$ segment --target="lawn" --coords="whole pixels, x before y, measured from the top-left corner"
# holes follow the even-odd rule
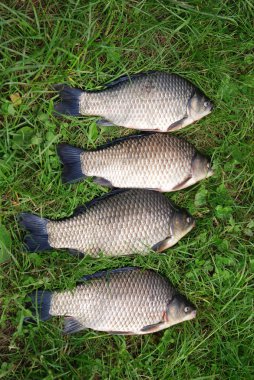
[[[13,380],[94,379],[149,379],[167,380],[254,379],[253,278],[254,261],[253,252],[254,219],[253,198],[254,161],[253,144],[254,55],[253,2],[249,0],[230,1],[214,0],[201,1],[109,0],[80,1],[8,0],[0,3],[0,113],[0,206],[1,285],[0,304],[0,378]],[[49,218],[61,218],[72,214],[74,208],[108,191],[89,180],[75,185],[62,185],[61,180],[61,168],[56,152],[57,143],[65,142],[85,148],[93,148],[106,141],[133,132],[119,127],[96,127],[96,118],[55,118],[52,107],[57,94],[52,90],[52,84],[63,83],[88,89],[96,88],[119,76],[149,70],[160,70],[179,74],[195,83],[215,103],[215,109],[209,116],[177,133],[191,142],[202,152],[212,157],[215,175],[187,189],[167,195],[182,207],[186,207],[197,219],[196,228],[171,249],[162,254],[151,253],[145,257],[137,256],[121,258],[87,257],[80,261],[63,250],[27,255],[22,245],[23,231],[18,227],[17,215],[23,211],[37,213]],[[106,268],[116,268],[128,265],[154,269],[164,275],[197,306],[197,318],[158,333],[145,336],[115,336],[87,330],[68,337],[61,334],[62,320],[55,318],[47,322],[33,325],[23,325],[23,319],[30,314],[25,307],[27,293],[39,288],[50,290],[72,288],[81,276]]]

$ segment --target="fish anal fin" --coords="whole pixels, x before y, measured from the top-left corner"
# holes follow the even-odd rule
[[[106,127],[110,126],[114,126],[116,125],[112,122],[105,119],[100,119],[96,121],[96,124],[99,126]]]
[[[68,316],[64,318],[64,326],[63,333],[66,334],[70,334],[83,330],[85,327],[80,319],[70,316]]]
[[[94,178],[93,176],[93,181],[98,184],[102,186],[106,186],[112,188],[114,187],[110,181],[104,178],[95,176]]]
[[[73,256],[80,259],[84,258],[85,254],[82,252],[78,250],[74,249],[68,249],[69,253]]]
[[[152,248],[153,251],[157,252],[161,252],[172,246],[173,242],[173,238],[174,237],[170,236],[165,239],[155,244]]]

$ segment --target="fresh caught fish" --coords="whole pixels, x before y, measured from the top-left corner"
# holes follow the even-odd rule
[[[53,316],[64,316],[64,333],[73,333],[88,328],[115,334],[128,335],[153,333],[184,321],[193,319],[196,315],[195,307],[182,295],[163,277],[151,270],[144,270],[135,267],[131,268],[125,268],[99,272],[83,278],[81,283],[72,291],[36,291],[29,295],[32,301],[34,314],[44,321]]]
[[[209,114],[212,110],[213,106],[210,100],[195,86],[187,80],[175,74],[171,74],[160,72],[150,72],[122,77],[106,85],[106,89],[97,91],[84,91],[66,86],[57,85],[56,88],[59,92],[61,101],[55,105],[55,109],[58,113],[76,116],[85,115],[101,116],[103,119],[99,123],[103,125],[117,125],[133,129],[165,132],[178,130],[200,119]]]
[[[197,152],[193,146],[186,141],[169,134],[153,133],[155,134],[146,134],[122,138],[100,147],[94,151],[87,151],[64,144],[59,145],[58,152],[61,160],[64,165],[63,172],[63,182],[74,182],[83,178],[92,177],[95,182],[105,186],[120,188],[143,188],[166,192],[174,191],[186,188],[213,174],[209,160]]]
[[[72,216],[62,220],[48,220],[32,214],[25,213],[21,214],[21,223],[30,233],[25,239],[25,243],[30,251],[37,251],[55,248],[67,248],[74,252],[86,253],[96,257],[100,253],[111,256],[129,255],[135,253],[146,254],[151,249],[160,252],[174,245],[195,226],[194,218],[184,210],[178,208],[162,194],[154,191],[133,189],[135,190],[117,190],[107,194],[88,203]]]

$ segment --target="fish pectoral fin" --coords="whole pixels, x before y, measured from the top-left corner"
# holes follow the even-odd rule
[[[160,321],[160,322],[142,327],[140,331],[143,332],[148,333],[148,332],[150,333],[155,332],[161,329],[159,328],[165,323],[164,321]]]
[[[96,124],[99,126],[104,126],[102,127],[110,126],[114,126],[116,125],[112,122],[105,119],[100,119],[96,121]]]
[[[82,321],[77,318],[70,316],[64,318],[64,326],[63,333],[66,334],[71,334],[82,330],[85,328],[82,322]]]
[[[135,334],[134,332],[126,331],[107,331],[107,333],[115,335],[135,335]]]
[[[188,186],[187,185],[188,182],[192,177],[190,174],[186,179],[172,188],[173,191],[178,190],[180,190]]]
[[[167,128],[167,132],[175,131],[179,130],[183,128],[189,124],[190,124],[189,119],[188,121],[188,116],[185,117],[173,123]]]
[[[170,236],[165,239],[155,244],[152,248],[153,251],[157,252],[161,252],[165,250],[171,246],[173,240],[173,236]]]

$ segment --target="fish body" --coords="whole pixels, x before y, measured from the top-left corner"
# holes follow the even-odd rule
[[[94,200],[83,207],[71,217],[56,221],[44,219],[34,215],[25,213],[21,214],[21,224],[31,233],[25,239],[26,245],[30,251],[36,251],[53,248],[66,248],[71,250],[96,256],[101,253],[108,256],[130,255],[135,253],[146,254],[152,249],[160,252],[174,245],[195,226],[195,221],[186,211],[178,208],[162,194],[154,191],[133,189],[129,190],[114,191],[100,198]]]
[[[74,115],[78,116],[83,115],[89,115],[100,116],[104,118],[101,123],[107,125],[112,124],[135,129],[142,130],[166,132],[180,129],[196,121],[209,114],[212,110],[213,106],[207,97],[191,83],[178,75],[161,72],[149,72],[134,75],[129,77],[125,76],[107,85],[106,89],[98,91],[83,91],[66,86],[59,86],[59,94],[62,101],[55,106],[56,111],[60,113]]]
[[[64,166],[63,173],[63,182],[72,182],[87,177],[94,177],[94,181],[102,185],[119,188],[144,188],[164,192],[169,192],[179,190],[188,187],[205,178],[213,174],[210,163],[207,158],[198,153],[193,146],[183,139],[178,138],[170,134],[163,134],[157,133],[153,134],[139,135],[120,139],[103,147],[103,146],[94,151],[83,151],[65,144],[58,145],[58,153]]]
[[[40,291],[32,293],[30,297],[39,317],[43,320],[47,320],[52,316],[65,316],[65,333],[71,333],[88,328],[95,330],[108,332],[114,334],[145,334],[161,330],[181,322],[195,318],[196,314],[195,307],[183,296],[162,276],[151,270],[144,270],[135,267],[131,268],[127,267],[109,271],[102,271],[90,276],[84,276],[83,281],[73,291],[47,292]]]

